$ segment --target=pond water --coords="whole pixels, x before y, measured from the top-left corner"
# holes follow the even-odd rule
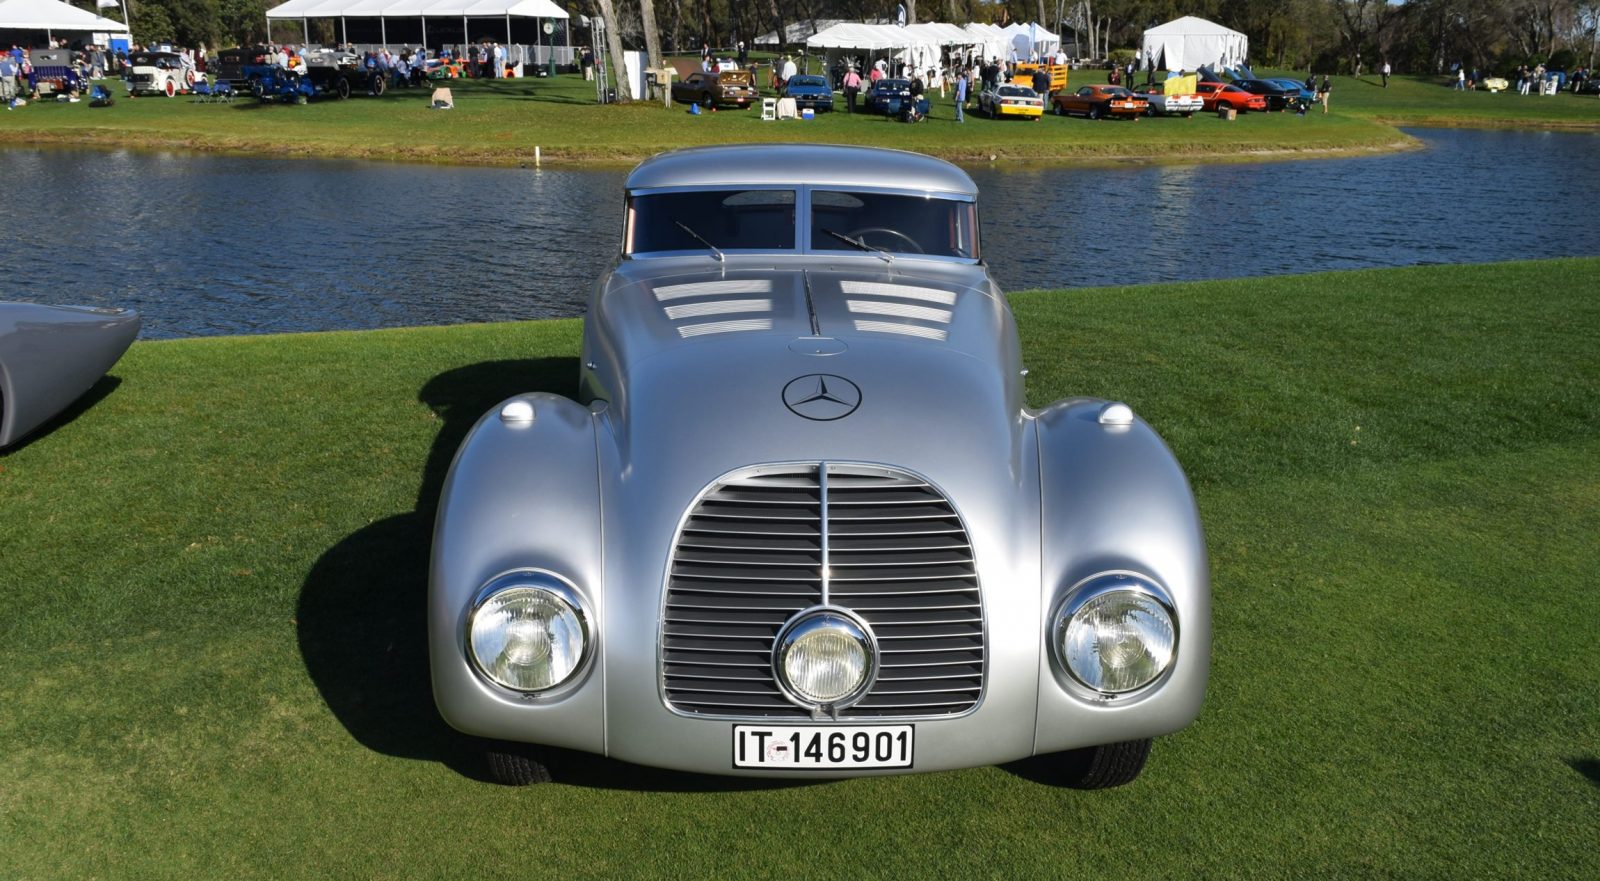
[[[617,251],[623,170],[440,168],[414,165],[65,150],[0,149],[0,203],[10,210],[0,254],[0,300],[133,306],[144,314],[146,338],[455,323],[578,315],[592,282]],[[984,250],[993,275],[1006,290],[1270,275],[1324,270],[1596,254],[1596,241],[1580,230],[1600,196],[1600,134],[1419,130],[1428,150],[1384,156],[1255,164],[970,167],[980,188]]]

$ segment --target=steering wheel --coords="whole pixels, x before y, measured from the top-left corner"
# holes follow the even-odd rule
[[[913,239],[907,235],[897,230],[881,227],[871,227],[858,229],[845,234],[850,238],[865,241],[864,236],[869,233],[882,233],[901,240],[918,254],[926,254],[925,250]]]

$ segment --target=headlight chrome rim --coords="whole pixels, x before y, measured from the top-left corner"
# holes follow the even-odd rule
[[[1153,578],[1135,571],[1115,570],[1096,574],[1080,581],[1067,591],[1052,617],[1047,637],[1051,652],[1063,680],[1083,694],[1099,699],[1124,699],[1144,694],[1158,687],[1170,677],[1178,659],[1181,645],[1181,630],[1174,603],[1165,589]],[[1074,670],[1063,645],[1063,637],[1077,614],[1093,601],[1109,595],[1122,592],[1136,594],[1153,602],[1165,616],[1172,635],[1169,656],[1160,671],[1143,683],[1120,689],[1108,689],[1088,683]]]
[[[524,568],[503,573],[492,578],[477,592],[465,618],[462,635],[462,649],[470,666],[481,679],[493,687],[509,694],[524,698],[557,696],[565,693],[582,682],[594,650],[594,632],[592,615],[582,594],[571,581],[556,573],[544,569]],[[522,688],[502,680],[483,664],[474,648],[474,626],[491,601],[511,590],[527,590],[545,592],[567,607],[575,618],[582,643],[577,658],[565,677],[547,685],[535,688]]]
[[[774,677],[785,697],[794,704],[817,713],[830,710],[835,712],[851,706],[863,699],[875,685],[880,666],[877,640],[870,626],[854,612],[838,606],[823,605],[809,608],[798,613],[785,623],[774,642],[771,663]],[[824,629],[844,633],[858,645],[863,653],[865,669],[857,686],[851,691],[833,700],[819,700],[809,697],[789,679],[786,661],[789,649],[800,639]]]

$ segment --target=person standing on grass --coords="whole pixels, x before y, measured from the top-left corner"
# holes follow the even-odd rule
[[[1456,90],[1465,90],[1466,76],[1466,71],[1464,65],[1458,65],[1456,81],[1454,88]]]
[[[1382,87],[1386,89],[1388,86],[1391,73],[1391,66],[1388,60],[1383,60],[1381,68]]]
[[[957,76],[955,84],[955,114],[957,123],[964,123],[964,106],[968,90],[968,76],[966,71],[962,70]]]
[[[846,98],[847,112],[851,114],[855,113],[857,98],[861,85],[861,78],[853,64],[845,74],[842,81],[843,90]]]
[[[4,103],[8,110],[12,109],[16,94],[16,80],[18,67],[10,54],[0,55],[0,103]]]
[[[1329,76],[1324,73],[1318,91],[1318,96],[1324,114],[1328,113],[1330,95],[1331,93],[1331,82]]]

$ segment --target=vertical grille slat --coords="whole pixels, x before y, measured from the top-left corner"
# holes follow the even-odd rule
[[[925,718],[961,714],[975,707],[983,692],[986,664],[982,606],[970,539],[946,496],[919,477],[881,466],[810,463],[751,468],[722,481],[696,502],[678,536],[671,563],[663,624],[663,681],[668,704],[682,712],[734,718],[808,719],[810,712],[787,701],[773,677],[769,654],[784,621],[824,600],[854,612],[872,628],[878,641],[880,670],[877,682],[861,701],[839,712],[840,718]]]

